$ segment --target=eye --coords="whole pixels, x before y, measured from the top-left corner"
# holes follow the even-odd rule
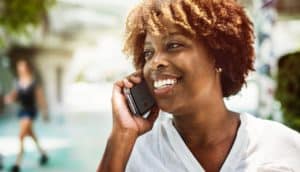
[[[174,43],[168,43],[166,48],[168,49],[166,50],[171,50],[179,48],[183,46],[182,44],[173,42]]]
[[[151,60],[151,56],[152,57],[154,52],[152,51],[154,50],[144,50],[143,55],[144,58],[147,62],[150,58]]]

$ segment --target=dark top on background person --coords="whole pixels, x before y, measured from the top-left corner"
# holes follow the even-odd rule
[[[21,118],[25,116],[27,116],[30,118],[35,119],[37,114],[37,107],[36,96],[36,92],[37,86],[36,81],[33,80],[28,86],[24,87],[19,84],[19,82],[18,81],[16,85],[17,95],[17,100],[19,103],[21,107],[19,114],[20,119]]]

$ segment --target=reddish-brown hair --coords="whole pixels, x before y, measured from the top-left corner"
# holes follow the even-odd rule
[[[236,94],[241,88],[250,70],[253,70],[254,54],[253,44],[254,40],[252,23],[247,16],[243,8],[234,0],[144,0],[131,11],[126,22],[125,42],[123,51],[129,56],[133,56],[133,63],[136,69],[142,68],[145,63],[144,58],[141,57],[145,38],[147,33],[154,34],[160,34],[168,30],[162,21],[166,20],[174,24],[187,33],[198,38],[198,40],[203,42],[211,56],[215,59],[215,68],[222,68],[221,79],[223,97],[227,97]]]

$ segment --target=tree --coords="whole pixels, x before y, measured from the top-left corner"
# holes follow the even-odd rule
[[[28,34],[28,28],[31,26],[35,27],[46,18],[47,14],[47,10],[54,4],[56,0],[25,0],[27,1],[21,0],[0,0],[0,47],[4,46],[6,40],[11,37],[21,35]]]
[[[288,54],[280,58],[278,65],[277,88],[275,95],[276,98],[280,101],[283,113],[284,120],[287,125],[294,129],[298,131],[300,131],[300,72],[299,68],[300,64],[300,52],[296,52],[294,53]]]

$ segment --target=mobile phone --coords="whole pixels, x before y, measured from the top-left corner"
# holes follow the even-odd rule
[[[133,114],[140,116],[144,116],[156,103],[154,97],[152,96],[145,80],[143,79],[140,83],[135,85],[131,88],[126,88],[124,89],[124,93],[126,97],[128,104],[129,108]]]

